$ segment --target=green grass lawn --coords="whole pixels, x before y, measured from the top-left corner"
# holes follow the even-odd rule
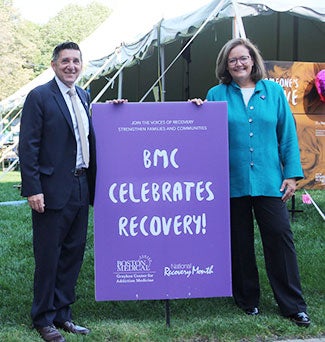
[[[135,301],[95,302],[94,294],[93,224],[91,216],[85,259],[78,283],[77,292],[78,301],[73,305],[74,318],[77,323],[89,327],[92,331],[90,335],[83,337],[64,334],[68,341],[183,341],[201,342],[206,341],[270,341],[293,338],[325,337],[325,227],[324,222],[313,205],[303,204],[301,200],[302,191],[298,191],[296,197],[296,208],[304,211],[295,215],[295,220],[292,224],[298,257],[304,295],[309,307],[309,312],[312,322],[310,328],[301,328],[280,316],[266,277],[260,239],[257,231],[256,242],[262,292],[260,307],[261,314],[256,317],[247,316],[233,304],[233,298],[186,299],[170,301],[170,327],[166,327],[165,301]],[[16,205],[0,205],[0,342],[41,341],[37,333],[31,328],[30,311],[32,296],[33,264],[31,219],[28,204]],[[23,200],[15,186],[20,183],[19,172],[13,172],[0,180],[0,202]],[[325,207],[324,191],[309,191],[314,200],[323,211]]]

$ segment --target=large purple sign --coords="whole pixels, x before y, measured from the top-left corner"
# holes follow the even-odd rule
[[[93,121],[96,133],[98,160],[98,171],[94,212],[95,228],[95,270],[96,300],[130,300],[187,298],[231,296],[231,272],[230,249],[227,108],[226,102],[209,102],[200,107],[187,102],[156,103],[93,104]]]

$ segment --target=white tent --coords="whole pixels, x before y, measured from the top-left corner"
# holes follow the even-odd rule
[[[268,28],[268,22],[266,14],[284,13],[296,18],[301,18],[305,20],[297,33],[298,37],[309,35],[304,26],[312,26],[317,34],[312,34],[301,45],[303,60],[307,51],[315,50],[318,55],[318,61],[325,61],[325,1],[319,0],[182,0],[166,0],[158,2],[153,0],[118,0],[119,5],[112,14],[96,31],[80,44],[84,56],[85,66],[83,81],[90,81],[110,74],[125,67],[136,66],[136,70],[130,70],[129,77],[134,79],[134,72],[138,75],[133,83],[143,83],[140,79],[147,79],[140,87],[146,91],[153,85],[164,70],[168,68],[184,47],[186,37],[195,37],[194,42],[197,46],[197,51],[192,51],[193,56],[200,55],[207,60],[202,62],[201,58],[197,63],[201,68],[200,76],[195,76],[195,80],[207,79],[204,73],[209,73],[213,78],[213,66],[218,48],[234,34],[245,34],[246,28],[245,18],[263,18],[252,25],[257,34],[265,34],[265,42],[269,49],[275,50],[274,36],[276,33],[282,35],[282,31],[272,33],[273,27]],[[49,69],[20,89],[14,94],[0,103],[0,115],[17,107],[21,107],[28,92],[36,86],[45,82],[53,77],[53,70]],[[145,69],[146,65],[140,66],[139,62],[152,55],[155,57],[156,70],[152,72]],[[93,98],[108,84],[102,77],[98,82],[92,82],[91,90]],[[213,54],[205,46],[201,47],[206,37],[194,36],[202,31],[212,36]],[[282,42],[280,48],[285,50],[293,43],[286,41],[294,35],[288,31],[288,38],[282,36]],[[137,96],[130,94],[129,99],[140,100],[142,90],[137,89]],[[287,17],[274,23],[278,26],[285,26]],[[105,94],[103,98],[119,96],[116,91],[111,94]],[[169,48],[173,42],[177,42],[172,52]],[[293,60],[293,56],[287,53],[287,60]],[[178,83],[176,76],[169,81]],[[242,17],[244,22],[245,30],[242,25]],[[108,85],[113,86],[112,79]],[[316,41],[318,46],[312,45]],[[122,85],[120,76],[120,90]],[[126,82],[128,76],[124,75]],[[159,61],[157,55],[159,49]],[[277,59],[276,55],[271,59]]]
[[[325,62],[325,0],[166,0],[162,1],[148,0],[117,0],[118,6],[110,17],[90,36],[80,44],[84,55],[85,69],[80,84],[89,88],[93,101],[103,101],[110,98],[124,97],[132,101],[160,101],[183,100],[195,96],[204,97],[208,88],[215,83],[214,70],[216,56],[222,45],[233,36],[246,36],[257,43],[265,59],[271,60]],[[0,146],[6,137],[1,137],[10,124],[12,134],[18,134],[20,110],[29,91],[38,85],[46,82],[53,77],[53,72],[50,68],[0,103]],[[17,142],[9,148],[15,149]],[[4,155],[0,156],[0,162],[4,160]]]
[[[169,3],[165,9],[164,17],[160,17],[157,9],[151,12],[152,8],[144,6],[143,1],[137,1],[133,8],[129,10],[122,9],[116,12],[85,42],[84,49],[90,58],[84,75],[86,79],[104,76],[108,77],[108,82],[101,78],[100,82],[93,82],[91,88],[92,95],[96,100],[122,96],[137,101],[145,99],[158,83],[163,94],[166,90],[159,83],[160,78],[164,82],[163,74],[173,67],[173,75],[169,76],[168,94],[175,94],[166,98],[180,100],[185,98],[174,89],[189,71],[185,68],[191,69],[190,83],[196,95],[203,95],[194,87],[197,80],[208,81],[204,86],[212,82],[216,54],[225,41],[235,35],[245,36],[249,30],[248,37],[257,42],[265,58],[270,59],[313,61],[325,61],[325,47],[322,43],[325,39],[325,3],[318,0],[288,0],[284,1],[274,0],[255,1],[251,0],[222,0],[204,1],[189,9],[188,2],[180,0],[173,2],[183,6],[179,16],[175,16],[174,6]],[[191,49],[192,66],[181,64],[180,59]],[[119,76],[119,92],[115,86],[115,78],[124,68],[134,66],[123,72],[123,88],[122,84],[122,72]],[[99,52],[95,47],[101,42]],[[119,39],[114,39],[116,31]],[[148,15],[140,16],[144,11]],[[149,101],[154,99],[152,93]],[[145,60],[150,57],[150,63]],[[113,91],[106,89],[113,87]],[[87,52],[88,47],[91,51]]]
[[[117,0],[113,12],[109,17],[96,31],[83,41],[80,44],[83,55],[85,69],[84,72],[86,78],[93,73],[95,73],[97,68],[91,63],[88,66],[88,61],[97,59],[106,58],[107,55],[114,52],[116,48],[123,44],[132,42],[133,43],[152,30],[155,24],[163,18],[180,15],[188,11],[195,11],[201,6],[210,1],[210,0],[173,0],[167,0],[157,3],[153,0]],[[20,108],[23,104],[26,96],[33,88],[50,80],[54,75],[52,68],[49,68],[33,80],[22,87],[9,97],[0,102],[0,115],[9,111],[15,108]]]
[[[189,12],[188,0],[178,0],[178,5],[182,4],[183,13],[175,17],[175,11],[171,1],[162,2],[168,6],[165,11],[147,8],[148,2],[145,0],[133,2],[133,7],[125,9],[121,7],[93,34],[85,40],[83,46],[90,61],[85,72],[85,77],[89,77],[110,58],[110,62],[106,64],[103,73],[107,73],[128,60],[141,59],[159,39],[160,44],[166,44],[181,36],[193,35],[194,30],[209,22],[215,22],[227,18],[239,18],[269,14],[273,12],[286,12],[318,21],[325,22],[325,2],[317,0],[266,0],[262,1],[242,0],[207,0],[195,1],[201,5]],[[149,1],[156,7],[155,1]],[[164,17],[159,17],[160,13],[164,13]],[[143,12],[148,14],[143,16]]]

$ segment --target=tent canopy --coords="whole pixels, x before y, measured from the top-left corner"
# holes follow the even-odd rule
[[[188,11],[188,1],[179,0],[173,3],[183,4],[183,13],[176,17],[170,17],[175,11],[171,1],[164,1],[165,5],[170,6],[165,8],[164,17],[158,17],[159,11],[154,10],[153,15],[141,0],[136,2],[136,6],[129,11],[121,8],[117,11],[92,35],[85,42],[84,48],[89,61],[84,74],[84,78],[89,78],[97,73],[97,76],[108,74],[123,65],[130,66],[146,57],[158,43],[164,45],[172,42],[179,37],[190,36],[203,25],[210,24],[228,18],[256,16],[270,14],[274,12],[283,12],[325,23],[325,5],[320,0],[264,0],[260,1],[252,0],[225,0],[201,1],[201,7],[197,8],[192,7],[192,12]],[[118,32],[123,32],[122,39],[117,40],[108,38],[111,31]],[[101,44],[100,49],[96,48],[100,40]],[[143,17],[143,11],[148,15]]]
[[[89,80],[107,75],[123,66],[133,66],[150,56],[158,45],[168,45],[180,38],[192,37],[204,24],[208,27],[216,23],[223,22],[228,18],[232,19],[236,17],[238,24],[241,18],[257,17],[273,13],[287,13],[311,21],[317,25],[317,30],[320,31],[321,37],[315,49],[322,49],[319,58],[324,58],[324,38],[325,6],[324,1],[318,0],[224,0],[166,0],[158,2],[150,0],[118,0],[118,6],[110,16],[96,31],[80,44],[83,53],[85,67],[83,75],[84,80]],[[50,68],[8,98],[0,102],[0,114],[5,113],[16,107],[21,107],[28,92],[38,85],[44,83],[53,77],[53,72]],[[219,36],[219,31],[214,33]]]

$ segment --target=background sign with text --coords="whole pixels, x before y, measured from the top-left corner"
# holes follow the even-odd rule
[[[295,117],[300,149],[301,161],[304,172],[304,178],[298,182],[298,189],[325,189],[325,63],[299,62],[267,61],[266,66],[268,79],[281,84],[292,111]]]

